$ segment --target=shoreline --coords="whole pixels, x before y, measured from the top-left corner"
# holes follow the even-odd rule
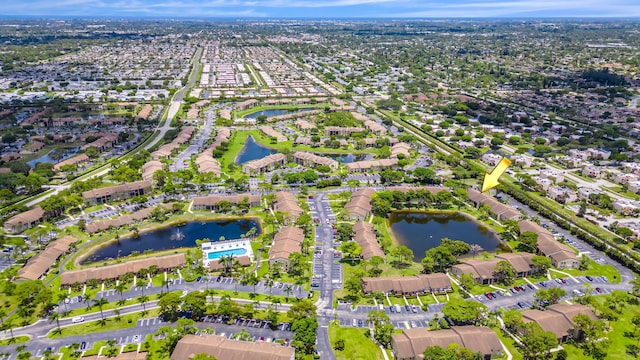
[[[488,252],[495,254],[500,250],[504,252],[504,249],[509,249],[508,252],[514,252],[506,241],[504,241],[496,231],[486,224],[470,214],[456,210],[425,210],[421,209],[415,210],[403,209],[401,210],[392,210],[385,219],[385,225],[392,241],[393,246],[407,245],[401,243],[393,231],[390,222],[390,215],[394,213],[405,214],[435,214],[454,215],[458,214],[486,228],[490,232],[491,236],[496,238],[498,242],[496,250]]]
[[[92,254],[101,248],[121,240],[131,239],[134,231],[128,231],[118,238],[113,237],[92,245],[83,250],[83,252],[76,255],[72,262],[75,270],[94,267],[101,262],[110,261],[121,259],[134,260],[146,257],[161,253],[174,251],[179,252],[183,252],[194,247],[185,247],[152,251],[146,254],[144,252],[134,256],[125,256],[120,258],[109,260],[104,260],[88,264],[79,264]],[[175,219],[165,223],[155,224],[140,230],[137,234],[141,235],[145,233],[173,226],[179,226],[178,224],[200,221],[226,221],[249,220],[254,220],[258,225],[258,229],[260,232],[256,237],[262,235],[263,229],[262,219],[258,216],[236,217],[238,216],[226,216],[218,217],[211,214],[191,214],[193,217],[188,220],[184,219]],[[66,268],[65,271],[71,271]]]

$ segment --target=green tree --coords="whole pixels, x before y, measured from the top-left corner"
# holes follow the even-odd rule
[[[487,307],[485,305],[472,300],[455,299],[455,297],[445,304],[442,310],[442,313],[452,319],[456,324],[473,323],[477,323],[481,318],[481,314],[487,311]]]
[[[514,282],[517,277],[517,273],[515,269],[509,262],[505,260],[500,260],[496,265],[493,272],[496,279],[500,282],[506,285],[510,285]]]
[[[347,292],[348,296],[353,300],[359,299],[363,294],[363,290],[359,275],[354,275],[347,279],[344,284],[344,288]]]
[[[519,244],[523,251],[531,252],[532,253],[536,253],[538,240],[538,234],[533,232],[525,232],[520,234],[518,238]]]
[[[384,311],[380,310],[371,310],[368,315],[367,321],[374,326],[373,336],[376,341],[386,347],[390,346],[391,340],[391,336],[393,332],[394,328],[393,323],[392,325],[388,316]]]
[[[544,256],[534,255],[531,260],[536,274],[546,274],[547,270],[552,267],[552,264],[550,259]]]
[[[56,311],[52,311],[49,316],[49,323],[51,323],[54,321],[56,322],[57,330],[58,334],[59,333],[60,335],[61,331],[59,320],[59,315]]]
[[[540,307],[545,307],[552,304],[558,303],[559,299],[567,295],[567,292],[561,288],[554,287],[547,289],[540,289],[534,294],[534,298]]]
[[[106,321],[104,318],[103,310],[103,306],[107,304],[108,302],[108,300],[106,298],[102,297],[101,298],[92,300],[95,306],[96,304],[99,308],[101,317],[101,321],[100,322],[102,326],[106,325]]]
[[[394,254],[397,258],[398,259],[397,264],[398,267],[405,266],[403,265],[410,264],[413,259],[413,251],[409,248],[407,246],[401,245],[397,246],[394,250]]]
[[[179,309],[181,303],[181,299],[179,294],[172,292],[167,293],[158,301],[158,305],[160,309],[160,315],[166,319],[171,321],[175,321],[178,315]]]
[[[475,286],[475,280],[474,280],[472,275],[468,273],[464,273],[460,278],[460,282],[463,288],[469,291]]]
[[[555,334],[542,330],[539,324],[532,322],[521,325],[521,338],[523,345],[523,351],[524,359],[528,360],[545,359],[551,358],[551,353],[550,351],[558,346],[558,341]]]
[[[341,252],[344,254],[344,258],[354,260],[352,259],[357,259],[359,258],[361,253],[362,253],[362,248],[357,242],[353,241],[347,241],[342,243],[340,247]]]
[[[287,316],[290,320],[294,321],[300,319],[307,318],[315,316],[316,312],[316,307],[311,301],[304,299],[291,305],[289,311],[287,312]]]
[[[597,319],[595,320],[584,314],[578,314],[573,319],[574,325],[574,329],[581,335],[582,339],[578,346],[584,350],[586,354],[598,359],[602,359],[606,356],[610,341],[606,336],[606,332],[607,328],[605,322]]]
[[[318,325],[316,317],[308,317],[310,318],[299,319],[293,322],[291,330],[294,332],[293,339],[291,344],[296,350],[302,354],[308,355],[313,353],[316,337],[316,333]]]
[[[195,321],[199,321],[205,313],[206,309],[206,296],[203,292],[197,291],[190,291],[183,299],[183,310],[191,313],[191,318],[195,320]]]

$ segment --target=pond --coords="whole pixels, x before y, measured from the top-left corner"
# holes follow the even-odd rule
[[[498,247],[500,242],[496,234],[488,227],[475,221],[466,215],[459,213],[413,212],[392,212],[388,219],[392,233],[400,245],[404,245],[413,250],[415,262],[424,259],[425,251],[439,245],[442,238],[448,238],[452,240],[460,240],[470,244],[479,244],[485,251],[494,252]]]
[[[73,148],[64,150],[61,156],[57,156],[57,149],[52,150],[48,153],[38,158],[26,163],[30,166],[35,168],[36,164],[41,162],[43,163],[47,162],[48,163],[55,164],[73,156],[80,150],[80,147]]]
[[[153,251],[158,251],[176,248],[191,247],[195,247],[197,239],[209,238],[212,241],[218,241],[222,235],[227,240],[240,239],[242,234],[246,234],[253,226],[257,230],[255,236],[259,235],[261,230],[258,221],[251,219],[241,219],[239,220],[221,220],[201,222],[196,221],[187,223],[182,226],[170,226],[147,232],[140,234],[139,238],[125,238],[110,243],[100,248],[91,254],[80,263],[83,264],[115,258],[127,256],[135,252],[142,253],[148,250]]]
[[[358,161],[372,160],[375,156],[372,154],[334,154],[330,157],[335,160],[336,160],[341,163],[350,163]]]
[[[299,112],[311,110],[313,110],[313,108],[301,108],[297,109],[272,109],[264,110],[248,114],[243,117],[245,118],[249,118],[254,119],[261,115],[266,115],[264,116],[271,117],[286,114],[294,113]]]
[[[235,162],[238,164],[242,164],[253,160],[260,159],[266,156],[276,153],[277,151],[263,146],[259,144],[254,140],[252,136],[249,136],[244,146],[240,152],[237,156]]]

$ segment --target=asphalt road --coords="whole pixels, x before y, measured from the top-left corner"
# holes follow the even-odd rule
[[[328,323],[333,319],[332,315],[333,290],[341,287],[342,279],[336,278],[334,283],[332,267],[334,267],[333,234],[333,229],[327,219],[333,218],[335,222],[335,216],[328,202],[323,202],[323,200],[328,200],[324,193],[320,193],[310,202],[314,207],[316,212],[312,212],[312,217],[320,219],[320,223],[315,227],[315,244],[321,243],[322,253],[314,255],[314,268],[316,260],[315,257],[320,254],[322,274],[314,271],[314,275],[323,275],[319,284],[320,298],[316,304],[319,311],[318,318],[317,343],[316,346],[321,359],[336,359],[329,341],[328,332]]]

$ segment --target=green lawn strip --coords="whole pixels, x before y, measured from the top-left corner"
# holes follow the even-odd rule
[[[138,349],[138,344],[136,343],[132,343],[127,345],[122,349],[122,353],[131,352],[137,351]]]
[[[123,305],[121,305],[116,301],[112,301],[104,304],[102,308],[103,312],[117,308],[121,308],[127,306],[140,304],[138,297],[132,298],[126,298],[125,296],[125,301]],[[80,308],[75,309],[71,311],[68,317],[72,317],[94,313],[99,312],[99,308],[93,304],[93,300],[89,300],[92,305],[91,308],[84,306]],[[159,294],[148,294],[149,300],[150,301],[159,299]],[[182,291],[176,290],[175,293],[182,294]]]
[[[627,190],[628,191],[623,190],[622,186],[618,185],[614,186],[610,187],[604,186],[604,188],[615,193],[628,198],[635,199],[637,200],[640,197],[636,194],[632,192]]]
[[[435,304],[437,303],[433,296],[430,294],[423,294],[425,295],[420,295],[420,298],[424,306],[425,305],[431,304]]]
[[[371,360],[383,360],[384,358],[380,349],[376,344],[369,336],[369,329],[355,328],[343,328],[338,325],[331,323],[329,326],[329,340],[333,349],[338,338],[344,340],[344,350],[340,351],[333,351],[338,360],[364,359]]]
[[[407,301],[411,304],[415,305],[420,306],[420,302],[418,301],[416,297],[412,296],[407,296]]]
[[[568,273],[574,276],[584,276],[588,275],[593,276],[606,276],[610,283],[617,283],[621,282],[621,277],[619,272],[613,265],[605,264],[599,264],[589,258],[589,268],[583,271],[576,269],[560,269],[560,271]],[[552,277],[554,272],[561,277],[567,277],[552,271]]]
[[[61,328],[61,333],[58,333],[57,329],[54,329],[47,334],[47,338],[58,338],[93,333],[109,331],[135,327],[138,319],[142,318],[142,311],[130,314],[122,315],[119,321],[114,318],[107,318],[104,326],[100,325],[100,321],[93,321]],[[144,318],[152,318],[158,316],[159,312],[159,309],[150,309]]]
[[[508,335],[503,332],[503,330],[497,327],[492,328],[504,345],[505,345],[512,356],[512,360],[523,360],[523,356],[520,352],[516,345],[514,340]],[[575,359],[570,356],[569,359]]]
[[[5,346],[14,344],[18,344],[26,342],[30,340],[29,336],[24,335],[22,336],[17,336],[12,339],[8,338],[0,340],[0,346]],[[7,331],[6,335],[10,335]]]
[[[100,350],[100,348],[106,346],[106,340],[100,340],[102,341],[97,341],[92,348],[86,351],[85,350],[84,356],[86,356],[97,355]]]
[[[567,354],[567,359],[572,359],[589,360],[594,358],[592,357],[587,355],[579,348],[572,344],[562,344],[563,348],[566,350]],[[623,359],[628,357],[624,356],[621,358],[613,358],[608,356],[604,358],[607,359]]]

